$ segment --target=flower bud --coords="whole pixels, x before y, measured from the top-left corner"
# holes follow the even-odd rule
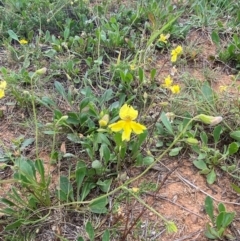
[[[190,145],[197,145],[198,144],[198,140],[194,138],[190,137],[186,139],[185,142]]]
[[[100,127],[104,127],[107,126],[107,125],[109,121],[109,116],[110,115],[106,114],[99,120],[99,125]]]
[[[37,70],[36,69],[36,74],[41,75],[45,74],[47,72],[47,68],[45,67]]]
[[[193,118],[196,120],[203,122],[204,124],[208,124],[212,126],[219,124],[219,123],[224,119],[220,116],[215,117],[202,114],[199,115]]]

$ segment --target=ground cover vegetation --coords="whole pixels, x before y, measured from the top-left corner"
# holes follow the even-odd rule
[[[0,5],[0,112],[1,124],[0,157],[1,194],[0,203],[0,236],[2,240],[70,240],[189,240],[197,235],[196,240],[240,240],[239,217],[240,172],[239,159],[240,133],[240,84],[240,2],[231,0],[192,0],[188,1],[152,0],[125,1],[109,0],[100,1],[90,0],[7,0],[1,0]],[[159,208],[160,203],[167,200],[182,209],[174,195],[158,199],[163,189],[170,195],[170,178],[175,172],[177,180],[197,190],[196,178],[202,178],[206,192],[201,188],[203,213],[194,214],[203,218],[198,231],[191,230],[193,219],[186,230],[182,228],[187,217],[167,213],[171,208]],[[187,168],[191,173],[187,182],[180,173]],[[213,195],[217,186],[223,194],[220,198]],[[227,183],[223,190],[221,183],[224,179]],[[190,197],[185,192],[186,204]]]

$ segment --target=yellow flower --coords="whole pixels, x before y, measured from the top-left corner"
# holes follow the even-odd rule
[[[5,92],[4,91],[7,85],[6,81],[2,81],[0,84],[0,99],[4,97],[5,96]]]
[[[99,125],[100,127],[104,127],[107,126],[107,125],[109,121],[109,116],[110,115],[106,114],[99,120]]]
[[[173,80],[171,79],[170,75],[169,75],[165,78],[164,83],[162,86],[166,88],[170,88],[172,84]]]
[[[171,62],[176,62],[176,61],[178,57],[178,56],[182,54],[183,50],[181,46],[177,46],[176,48],[171,51]]]
[[[173,94],[178,94],[180,91],[180,86],[178,85],[174,85],[170,87],[171,90]]]
[[[160,42],[167,43],[168,36],[163,34],[161,34],[159,40]]]
[[[22,39],[18,42],[22,45],[28,44],[28,41],[24,39]]]
[[[109,128],[114,132],[118,132],[122,130],[123,130],[122,137],[123,142],[124,140],[129,141],[130,139],[131,134],[132,130],[135,134],[139,134],[143,133],[144,130],[146,130],[146,127],[143,125],[134,121],[137,117],[138,115],[138,111],[133,108],[132,106],[125,104],[121,107],[119,114],[119,115],[121,119],[117,122],[109,125]]]
[[[130,67],[131,70],[135,70],[136,68],[134,64],[131,64]]]
[[[219,86],[219,89],[220,93],[225,92],[227,90],[228,86],[224,85],[220,85],[222,86]]]
[[[133,187],[132,190],[135,194],[136,193],[139,191],[139,188],[135,187]]]

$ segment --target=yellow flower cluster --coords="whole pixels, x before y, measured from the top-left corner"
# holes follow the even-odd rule
[[[0,84],[0,99],[4,97],[5,95],[5,90],[7,85],[6,81],[2,81]]]
[[[180,86],[178,85],[172,85],[173,81],[171,77],[170,76],[169,74],[165,79],[164,82],[165,83],[161,85],[165,88],[166,88],[170,89],[173,94],[177,94],[180,93]]]
[[[178,56],[182,54],[183,50],[181,46],[177,46],[176,48],[171,51],[171,62],[176,62],[178,57]]]

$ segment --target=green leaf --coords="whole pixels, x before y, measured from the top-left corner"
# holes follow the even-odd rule
[[[18,37],[13,30],[9,30],[7,31],[10,37],[15,40],[19,42],[19,38]]]
[[[79,237],[78,236],[77,241],[83,241],[85,240],[81,237]]]
[[[164,112],[163,111],[160,117],[161,120],[163,124],[166,128],[170,134],[174,135],[174,133],[170,122],[166,116]]]
[[[203,98],[204,96],[208,103],[209,102],[211,104],[213,104],[214,96],[213,91],[211,87],[207,81],[203,83],[201,90],[203,94]]]
[[[217,32],[215,31],[213,31],[211,35],[211,38],[214,43],[218,46],[220,45],[220,38]]]
[[[231,142],[233,143],[229,144],[227,151],[228,155],[231,155],[237,153],[239,148],[239,144],[235,142]]]
[[[106,205],[108,204],[108,201],[106,197],[102,197],[104,198],[100,198],[96,200],[91,203],[90,203],[89,207],[91,211],[91,212],[101,214],[107,213],[108,209],[107,211]]]
[[[215,127],[213,131],[214,141],[216,143],[219,141],[222,130],[222,127],[219,125]]]
[[[239,195],[240,193],[240,187],[233,183],[231,185],[234,191],[238,193]]]
[[[211,171],[207,176],[207,181],[209,184],[213,184],[215,182],[216,178],[216,174],[213,168]]]
[[[112,99],[113,97],[113,90],[111,89],[107,89],[103,94],[100,99],[99,102],[100,106],[101,106],[106,102]]]
[[[169,156],[173,156],[171,157],[176,156],[177,156],[182,149],[184,147],[178,147],[171,149],[171,151],[169,152]]]
[[[156,69],[152,69],[150,73],[151,79],[153,81],[156,75]]]
[[[83,161],[79,161],[77,164],[77,166],[75,171],[75,175],[77,186],[77,199],[79,199],[81,185],[82,185],[84,178],[86,175],[86,169],[87,171],[86,165]]]
[[[199,171],[200,174],[204,174],[205,175],[209,174],[210,171],[212,171],[208,168],[204,168],[206,169],[201,169],[203,170]]]
[[[95,234],[93,226],[92,226],[91,222],[88,221],[86,225],[86,231],[89,237],[90,241],[93,241],[95,236]]]
[[[143,165],[149,165],[153,163],[154,162],[154,158],[151,156],[146,156],[148,157],[144,157],[142,161],[143,163]]]
[[[223,203],[219,203],[218,208],[219,214],[221,212],[225,212],[226,210],[226,209]]]
[[[64,31],[64,41],[67,41],[68,38],[70,33],[70,30],[67,26]]]
[[[67,100],[67,95],[63,86],[60,82],[56,81],[54,83],[56,89],[61,96],[66,100]]]
[[[102,237],[102,241],[110,241],[110,234],[109,230],[105,230]]]
[[[206,164],[203,160],[194,160],[193,162],[194,166],[198,168],[198,169],[205,170],[203,169],[208,169],[207,165]]]
[[[213,199],[211,197],[207,196],[205,199],[205,210],[208,215],[210,218],[212,223],[214,224],[214,212]]]
[[[83,185],[81,193],[80,201],[83,201],[84,200],[91,190],[92,189],[96,186],[95,183],[89,182],[85,182]]]
[[[4,230],[7,231],[15,230],[21,226],[24,222],[26,220],[22,219],[20,219],[12,223],[10,223],[10,224],[6,226]]]
[[[72,201],[74,201],[73,192],[73,188],[71,183],[68,178],[69,177],[64,176],[60,176],[60,191],[59,189],[60,200],[64,201],[68,201],[70,199]]]
[[[29,138],[25,140],[24,140],[22,144],[21,145],[20,150],[22,151],[23,150],[28,146],[32,144],[35,140],[35,138]]]
[[[35,161],[35,166],[41,177],[41,179],[44,183],[45,181],[45,171],[43,163],[43,161],[39,159]]]
[[[236,131],[234,131],[230,132],[230,137],[238,141],[240,141],[240,130]]]
[[[217,216],[216,221],[217,229],[219,230],[222,226],[222,225],[224,218],[225,212],[222,212]]]
[[[208,143],[208,137],[206,133],[205,132],[201,132],[200,135],[200,137],[202,141],[204,144],[205,145],[209,144]]]
[[[100,152],[100,156],[102,160],[103,159],[105,164],[108,164],[110,158],[110,154],[111,154],[109,149],[107,145],[106,144],[102,144],[99,151]]]
[[[142,68],[140,66],[138,71],[139,79],[140,83],[143,83],[144,79],[144,73]]]
[[[230,212],[228,213],[224,213],[224,218],[222,222],[222,227],[226,228],[227,227],[231,224],[235,216],[235,213],[234,212]]]
[[[103,168],[102,167],[102,163],[98,160],[94,160],[92,163],[92,168],[97,169]]]
[[[112,181],[112,179],[107,179],[103,181],[99,180],[98,181],[96,184],[99,186],[102,191],[106,193],[109,192]]]

